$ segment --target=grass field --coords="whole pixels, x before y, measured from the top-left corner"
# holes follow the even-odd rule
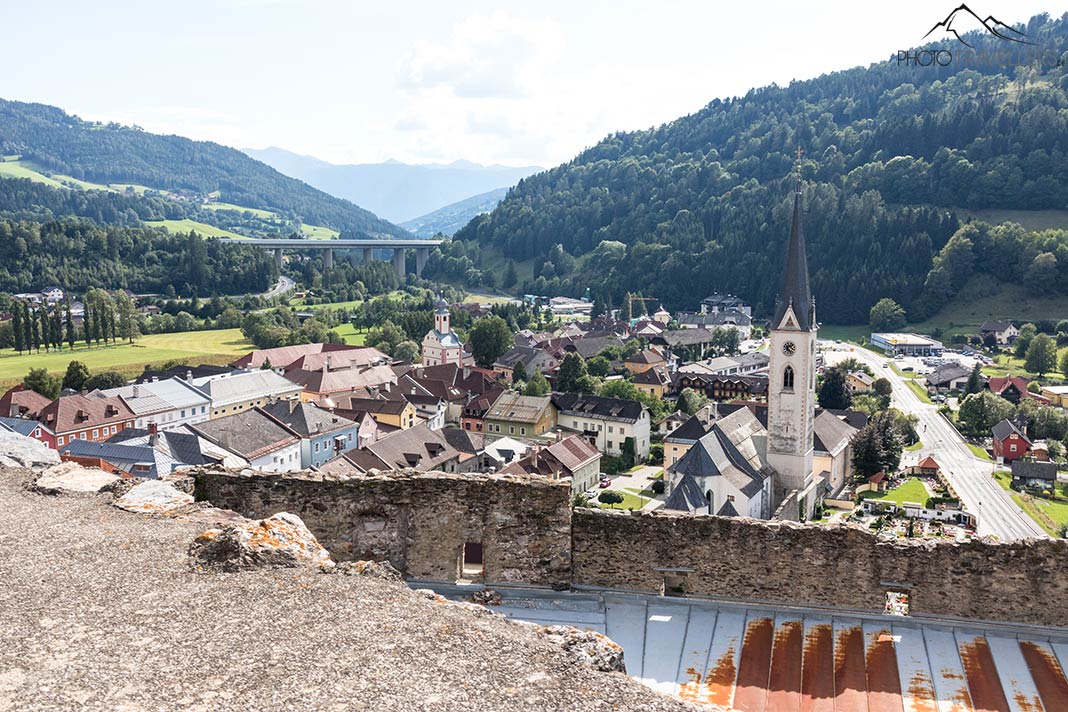
[[[917,396],[922,402],[929,404],[933,404],[925,388],[916,381],[914,380],[907,380],[906,384]]]
[[[1004,283],[985,275],[979,275],[971,279],[954,299],[929,320],[908,325],[909,330],[927,333],[936,328],[943,329],[943,341],[948,342],[948,337],[954,334],[973,335],[984,321],[995,319],[1006,319],[1022,322],[1044,319],[1057,320],[1068,317],[1068,297],[1034,297],[1021,285]]]
[[[63,184],[38,172],[28,165],[27,162],[6,159],[0,162],[0,177],[25,178],[57,188],[63,188]]]
[[[986,209],[980,210],[954,209],[959,218],[972,218],[984,221],[991,224],[1001,224],[1007,222],[1014,222],[1020,224],[1025,230],[1034,231],[1049,229],[1068,229],[1068,210],[1016,210]]]
[[[860,343],[865,342],[870,335],[870,328],[866,325],[849,325],[845,326],[833,325],[824,325],[820,324],[819,335],[820,339],[839,340],[845,342]]]
[[[916,443],[904,447],[904,450],[909,451],[918,451],[922,449],[923,445],[922,441],[917,441]]]
[[[202,208],[212,210],[236,211],[241,213],[248,212],[256,217],[264,219],[277,219],[277,214],[273,212],[261,209],[249,208],[227,203],[217,203],[206,203],[201,206]]]
[[[622,495],[624,499],[623,503],[615,504],[609,504],[603,503],[595,498],[591,503],[601,508],[625,510],[631,509],[638,510],[649,501],[649,498],[643,498],[630,492],[617,490],[613,490]]]
[[[997,471],[993,474],[997,482],[1006,490],[1010,492],[1011,497],[1046,533],[1055,538],[1060,537],[1061,527],[1068,525],[1068,503],[1061,501],[1052,501],[1017,492],[1010,487],[1011,475],[1006,471]]]
[[[330,228],[312,225],[302,224],[302,232],[310,239],[322,240],[323,239],[334,239],[339,236],[339,232]]]
[[[979,446],[971,443],[967,443],[968,448],[970,449],[975,456],[983,460],[992,461],[992,459],[986,449]]]
[[[225,237],[245,239],[252,239],[245,236],[210,225],[192,220],[187,218],[187,219],[178,220],[146,221],[145,224],[151,226],[164,228],[173,233],[187,233],[195,230],[199,235],[207,237]]]
[[[918,478],[909,478],[896,488],[883,493],[865,492],[861,493],[861,498],[882,501],[892,501],[901,506],[906,502],[918,503],[923,505],[931,496],[922,480]]]
[[[54,373],[64,373],[70,360],[80,360],[92,371],[115,370],[129,376],[140,373],[146,364],[156,364],[173,359],[188,359],[190,363],[225,363],[255,348],[237,329],[230,329],[142,336],[132,345],[126,344],[87,348],[82,343],[72,351],[65,349],[61,352],[19,355],[11,351],[4,351],[0,356],[0,385],[8,386],[21,381],[30,368],[45,368]]]
[[[367,332],[361,332],[357,333],[351,323],[347,323],[339,326],[334,329],[345,341],[348,345],[363,345],[366,338]]]

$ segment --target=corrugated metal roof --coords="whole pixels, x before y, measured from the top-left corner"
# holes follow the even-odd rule
[[[977,711],[1048,712],[1068,710],[1068,680],[1063,669],[1068,662],[1068,630],[986,622],[886,616],[875,614],[605,592],[545,593],[494,586],[504,597],[503,604],[492,609],[508,616],[545,625],[564,624],[601,632],[623,647],[628,674],[652,688],[710,709],[759,711],[896,712],[968,712]],[[468,589],[434,585],[447,596],[471,595]]]

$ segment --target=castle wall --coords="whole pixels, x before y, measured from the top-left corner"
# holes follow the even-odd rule
[[[408,578],[455,580],[461,577],[461,559],[465,544],[481,544],[485,581],[553,586],[567,583],[570,577],[570,490],[567,482],[550,482],[543,478],[435,473],[391,473],[342,481],[308,475],[256,474],[250,477],[206,470],[197,473],[196,498],[259,519],[284,511],[298,515],[337,561],[364,559],[388,560]]]

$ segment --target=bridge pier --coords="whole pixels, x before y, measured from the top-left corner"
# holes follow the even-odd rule
[[[369,263],[373,258],[373,248],[363,248],[363,263]]]
[[[416,262],[415,267],[416,275],[420,277],[427,261],[429,253],[429,248],[416,248]]]
[[[279,270],[281,270],[283,266],[283,248],[274,248],[274,255],[276,264]]]
[[[405,275],[405,260],[406,250],[403,248],[394,248],[392,261],[395,270],[399,279],[403,282]]]
[[[324,253],[324,257],[323,261],[324,271],[329,270],[333,268],[333,249],[327,248]]]

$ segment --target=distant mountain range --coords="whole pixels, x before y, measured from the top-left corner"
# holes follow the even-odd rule
[[[261,149],[243,149],[248,155],[269,165],[281,172],[335,196],[352,201],[393,222],[416,221],[439,209],[449,208],[455,203],[499,189],[511,187],[521,179],[544,170],[537,166],[514,167],[497,165],[486,166],[464,161],[442,164],[406,164],[394,161],[384,163],[337,165],[309,156],[301,155],[276,147]]]
[[[301,223],[350,236],[409,236],[405,230],[350,202],[289,177],[238,150],[210,142],[192,140],[178,136],[153,134],[135,127],[84,121],[54,106],[0,100],[0,179],[0,213],[24,218],[73,215],[91,218],[101,224],[191,220],[241,234],[255,235],[288,230]],[[224,210],[208,210],[203,205],[217,201]],[[30,179],[11,182],[8,178]]]
[[[499,188],[446,206],[414,219],[399,224],[419,237],[429,238],[440,233],[450,237],[476,216],[493,210],[508,193],[509,188]]]

